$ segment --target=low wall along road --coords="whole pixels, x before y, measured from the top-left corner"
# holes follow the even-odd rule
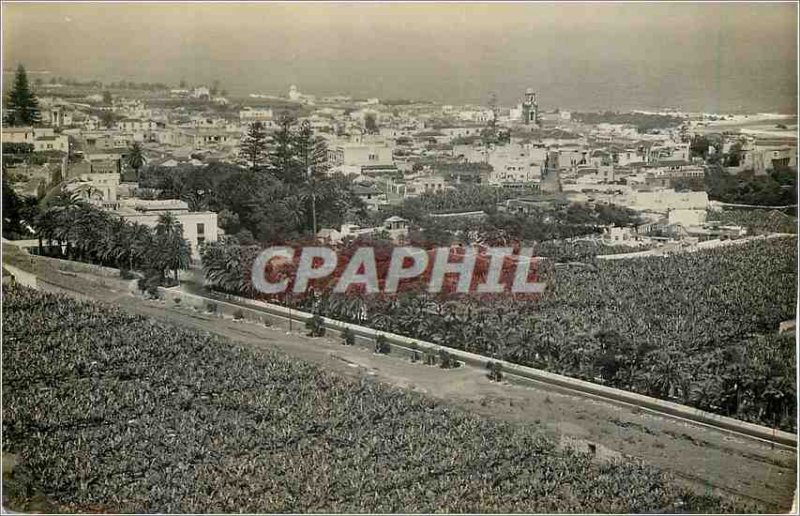
[[[357,345],[373,348],[378,336],[382,334],[391,347],[390,354],[409,356],[415,351],[420,353],[431,352],[437,354],[444,349],[454,358],[465,364],[483,369],[491,362],[500,364],[504,375],[508,380],[523,383],[546,384],[548,387],[625,406],[643,409],[660,415],[687,421],[744,436],[792,448],[797,447],[797,436],[794,434],[703,411],[695,408],[589,382],[460,350],[390,333],[381,332],[359,325],[323,318],[327,330],[338,335],[347,327],[355,334]],[[269,303],[215,292],[211,298],[181,291],[177,288],[160,288],[160,294],[169,303],[179,298],[181,304],[192,306],[201,311],[212,311],[220,315],[231,316],[238,315],[247,320],[262,323],[266,321],[284,325],[295,324],[301,327],[311,318],[312,314]]]

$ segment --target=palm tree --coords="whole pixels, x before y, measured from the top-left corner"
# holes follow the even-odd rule
[[[306,216],[306,200],[304,192],[299,192],[299,195],[290,195],[278,202],[285,212],[288,220],[295,229],[301,229]]]
[[[175,215],[169,211],[159,216],[155,230],[156,235],[160,236],[169,235],[182,234],[182,226]]]
[[[155,262],[161,270],[170,270],[174,271],[175,281],[178,281],[178,269],[188,269],[190,253],[188,242],[183,237],[183,229],[181,224],[172,213],[167,212],[159,216],[158,222],[155,229],[155,241],[153,258],[155,258]]]
[[[92,260],[98,257],[102,248],[104,235],[110,232],[110,216],[105,212],[90,206],[86,206],[78,209],[74,222],[71,226],[69,235],[74,247],[78,252],[80,258],[84,260],[88,259]]]
[[[121,219],[116,218],[111,220],[97,245],[96,254],[102,264],[118,265],[125,253],[124,245],[123,241],[126,223]]]
[[[34,221],[34,226],[37,232],[39,243],[39,256],[43,255],[43,240],[47,240],[48,246],[52,246],[52,243],[55,238],[55,234],[57,230],[58,220],[56,211],[51,209],[41,212]]]
[[[138,183],[139,178],[139,169],[144,166],[147,160],[144,154],[142,146],[139,142],[134,142],[129,151],[125,159],[127,165],[134,169]]]
[[[54,240],[61,245],[66,243],[68,255],[71,248],[71,242],[70,234],[79,212],[87,206],[84,200],[74,193],[66,192],[58,185],[47,193],[39,202],[39,215],[36,219],[34,225],[39,233],[40,247],[41,253],[42,239],[47,239],[49,244]]]
[[[138,223],[133,223],[128,226],[128,231],[127,238],[129,239],[128,254],[128,268],[133,271],[134,265],[140,265],[145,257],[153,239],[151,228]]]

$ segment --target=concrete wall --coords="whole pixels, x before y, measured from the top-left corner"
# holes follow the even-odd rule
[[[472,353],[390,333],[382,332],[359,325],[323,318],[328,333],[338,338],[346,327],[356,335],[356,344],[373,349],[378,335],[383,335],[390,345],[392,355],[409,356],[416,351],[419,355],[429,352],[437,354],[444,349],[454,358],[462,363],[484,369],[489,362],[500,363],[504,375],[509,381],[525,384],[543,384],[550,388],[628,407],[636,407],[664,416],[688,421],[760,440],[765,440],[792,447],[797,446],[797,435],[707,412],[687,406],[552,373]],[[214,294],[214,299],[186,293],[175,289],[159,289],[162,296],[173,303],[176,297],[182,298],[180,303],[204,309],[209,301],[214,302],[216,312],[222,316],[232,316],[238,312],[246,319],[262,323],[266,320],[285,327],[302,328],[312,314],[260,301],[222,294]]]

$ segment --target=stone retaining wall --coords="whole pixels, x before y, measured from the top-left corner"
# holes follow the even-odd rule
[[[797,448],[797,435],[707,412],[687,406],[593,383],[452,348],[437,345],[432,343],[327,318],[323,318],[328,333],[339,337],[345,328],[349,328],[356,337],[357,345],[374,348],[377,337],[382,334],[390,345],[392,355],[409,356],[415,351],[421,354],[426,352],[438,354],[440,350],[445,350],[459,362],[483,369],[491,362],[500,363],[505,378],[514,382],[543,385],[570,394],[576,394],[628,407],[635,407],[676,419],[680,419],[762,440]],[[238,311],[244,319],[263,323],[266,316],[270,323],[287,327],[290,320],[293,327],[302,328],[312,314],[265,302],[224,294],[214,293],[214,298],[195,295],[175,289],[160,289],[162,296],[168,300],[180,297],[182,302],[202,309],[210,302],[215,303],[217,313],[233,317]]]

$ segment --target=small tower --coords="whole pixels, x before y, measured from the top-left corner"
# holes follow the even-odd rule
[[[522,107],[523,121],[525,125],[532,125],[537,126],[539,125],[538,106],[535,93],[531,87],[526,90],[524,101]]]

